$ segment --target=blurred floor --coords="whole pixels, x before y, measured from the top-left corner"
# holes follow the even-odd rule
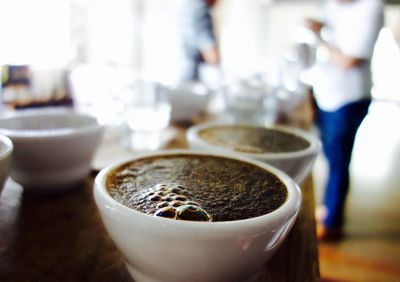
[[[374,102],[358,133],[352,158],[351,169],[351,186],[347,204],[347,212],[345,230],[345,237],[340,243],[319,243],[320,267],[322,281],[400,281],[400,138],[400,102]],[[317,161],[314,169],[317,203],[321,202],[326,174],[326,163],[322,156]]]

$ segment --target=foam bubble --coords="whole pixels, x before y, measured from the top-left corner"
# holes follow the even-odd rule
[[[154,216],[156,216],[168,218],[175,219],[177,214],[175,208],[168,206],[169,207],[165,207],[161,208],[155,212]]]
[[[151,201],[159,201],[163,198],[159,195],[152,195],[147,198],[147,199]]]
[[[174,188],[170,188],[168,191],[171,193],[180,194],[178,195],[183,195],[184,193],[184,189],[183,189],[176,187],[172,187]]]
[[[176,211],[177,214],[176,219],[180,220],[201,221],[212,221],[212,219],[211,215],[201,208],[197,206],[191,205],[184,205],[177,208]]]
[[[166,184],[157,184],[155,187],[156,190],[161,191],[167,191],[168,189],[168,185]]]
[[[170,202],[174,200],[174,198],[173,197],[165,196],[161,198],[163,199],[161,200],[165,201]]]
[[[159,209],[164,207],[168,207],[169,205],[169,203],[167,202],[160,202],[156,205],[157,209]]]
[[[178,195],[174,197],[174,200],[179,201],[184,201],[182,202],[189,200],[184,196]]]
[[[170,202],[170,206],[176,207],[180,207],[180,206],[184,205],[184,203],[180,201],[175,201],[177,200]]]

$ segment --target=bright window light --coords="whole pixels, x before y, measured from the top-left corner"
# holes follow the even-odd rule
[[[1,36],[0,53],[0,65],[9,64],[25,64],[33,66],[36,68],[53,68],[63,66],[70,60],[72,52],[70,41],[69,0],[37,0],[33,1],[25,0],[5,0],[0,2],[0,32]]]

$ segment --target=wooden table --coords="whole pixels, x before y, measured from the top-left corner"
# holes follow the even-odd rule
[[[37,196],[24,194],[21,186],[7,184],[0,198],[0,281],[4,282],[33,281],[92,281],[98,282],[105,281],[132,281],[123,263],[121,256],[108,235],[102,223],[93,198],[93,180],[96,173],[94,171],[79,188],[62,194],[50,196]],[[297,220],[286,240],[277,252],[266,265],[261,281],[319,281],[319,271],[314,212],[314,194],[311,176],[302,184],[302,206]],[[174,148],[186,146],[182,142],[183,130],[179,130],[178,138],[168,146]]]

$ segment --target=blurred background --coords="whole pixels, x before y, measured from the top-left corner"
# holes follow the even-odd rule
[[[0,60],[1,72],[0,117],[26,108],[55,106],[72,107],[96,116],[104,125],[117,126],[122,122],[134,127],[126,118],[137,102],[128,95],[139,89],[157,98],[157,112],[161,108],[166,110],[154,128],[169,126],[164,120],[171,118],[172,122],[191,120],[205,112],[227,119],[231,99],[241,99],[241,93],[252,93],[254,99],[240,102],[260,104],[258,98],[262,96],[262,124],[269,124],[281,119],[292,119],[305,115],[302,105],[309,97],[312,78],[309,72],[316,55],[312,36],[303,28],[304,19],[318,15],[320,1],[258,0],[228,0],[210,1],[210,13],[219,56],[217,63],[201,62],[195,79],[183,79],[179,77],[180,50],[177,43],[186,19],[175,9],[179,0],[1,0],[0,5]],[[348,213],[349,219],[345,226],[347,237],[339,243],[320,243],[321,274],[324,281],[398,281],[400,274],[400,175],[400,126],[400,1],[387,1],[385,5],[385,26],[381,31],[375,50],[372,65],[374,81],[373,96],[374,100],[357,136],[351,167],[352,179]],[[317,201],[321,201],[326,175],[326,163],[321,155],[315,166],[314,173]],[[169,117],[164,114],[169,111],[163,99],[167,99],[171,112]],[[165,91],[168,97],[160,98]]]

